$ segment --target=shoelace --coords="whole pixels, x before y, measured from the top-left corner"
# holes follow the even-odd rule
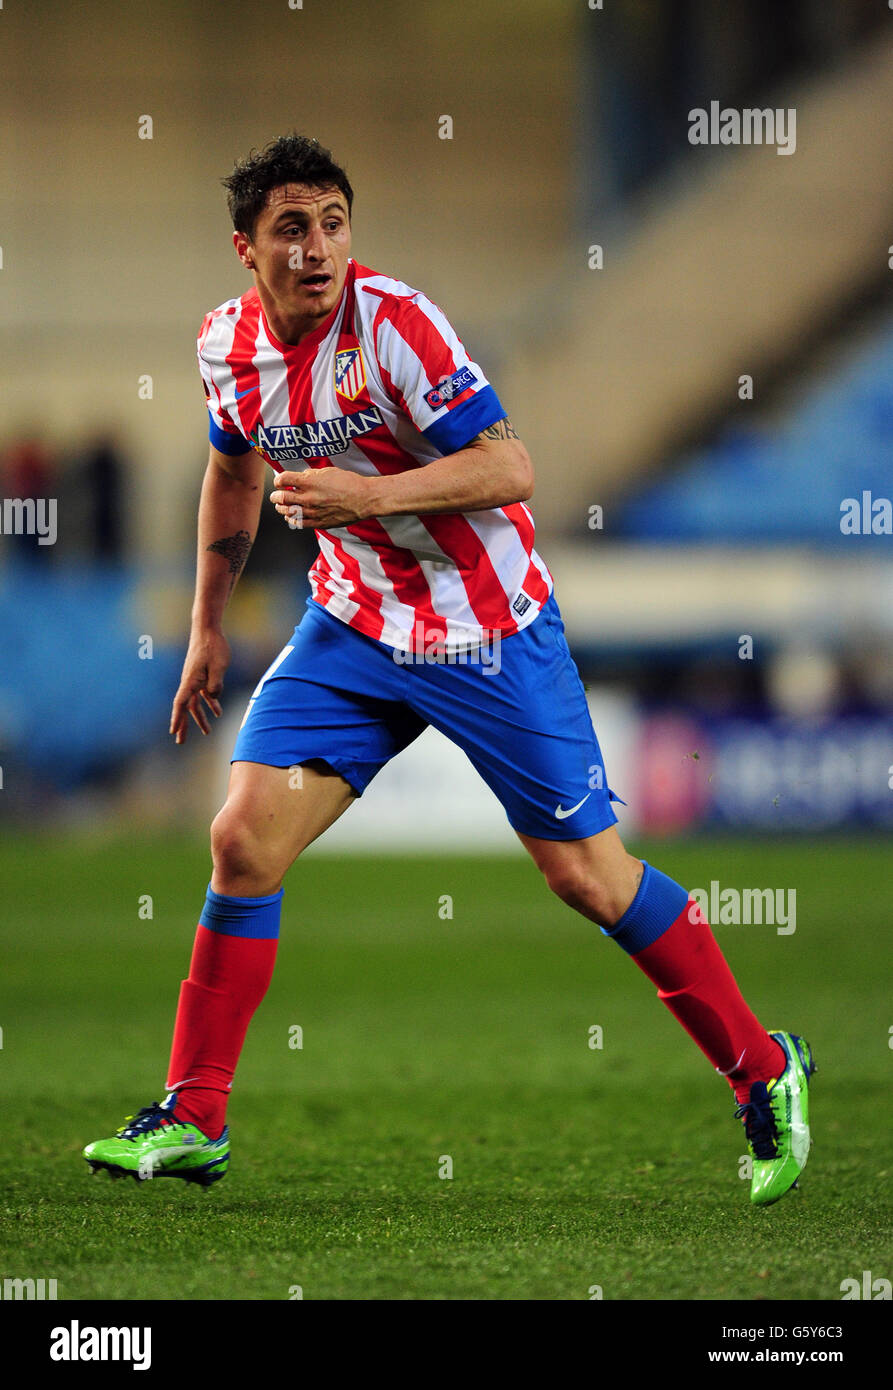
[[[777,1154],[777,1130],[768,1093],[764,1088],[764,1094],[753,1099],[755,1085],[751,1092],[752,1100],[737,1106],[735,1112],[736,1118],[743,1119],[747,1137],[757,1158],[762,1159],[774,1159]]]
[[[163,1110],[160,1103],[156,1101],[149,1106],[142,1108],[136,1116],[127,1116],[125,1124],[118,1132],[118,1137],[133,1139],[165,1124],[174,1125],[179,1123],[170,1116],[169,1112]]]

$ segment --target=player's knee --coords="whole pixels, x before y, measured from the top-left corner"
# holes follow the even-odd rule
[[[246,885],[254,887],[276,873],[268,862],[269,857],[252,826],[237,812],[226,805],[213,821],[211,828],[211,848],[215,881],[225,885],[221,891],[234,891],[238,888],[245,889]]]

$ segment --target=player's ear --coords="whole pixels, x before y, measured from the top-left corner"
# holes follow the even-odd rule
[[[250,242],[244,233],[234,229],[233,236],[233,242],[236,253],[243,265],[250,269],[254,269],[254,262]]]

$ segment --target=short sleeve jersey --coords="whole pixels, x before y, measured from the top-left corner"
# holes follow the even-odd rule
[[[334,466],[365,475],[389,475],[420,467],[460,449],[506,414],[493,388],[440,309],[421,292],[350,260],[340,300],[328,317],[297,346],[278,342],[266,320],[256,288],[207,314],[198,337],[198,356],[210,417],[210,439],[217,449],[231,455],[254,449],[277,471]],[[534,620],[552,591],[552,577],[534,547],[534,522],[526,504],[518,503],[466,513],[387,516],[316,531],[320,553],[310,572],[311,598],[350,626],[394,648],[416,651],[433,643],[456,652],[517,632]]]

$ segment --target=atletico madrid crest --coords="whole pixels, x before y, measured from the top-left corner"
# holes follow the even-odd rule
[[[334,381],[336,393],[353,401],[366,385],[366,379],[363,359],[360,347],[336,351],[334,363]]]

